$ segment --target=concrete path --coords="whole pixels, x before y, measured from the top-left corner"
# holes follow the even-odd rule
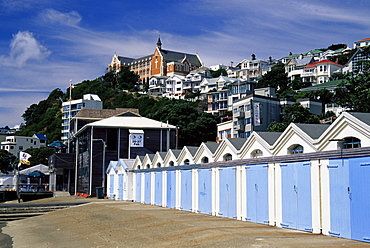
[[[370,244],[360,242],[274,227],[187,212],[143,204],[93,199],[91,203],[46,213],[45,215],[9,222],[2,232],[9,235],[13,238],[13,247],[51,247],[55,248],[64,247],[170,247],[310,247],[370,247]],[[68,197],[67,201],[76,200],[78,198]]]

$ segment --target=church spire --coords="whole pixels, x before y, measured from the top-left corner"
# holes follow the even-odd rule
[[[160,38],[159,36],[157,43],[157,47],[160,49],[161,49],[162,43]]]

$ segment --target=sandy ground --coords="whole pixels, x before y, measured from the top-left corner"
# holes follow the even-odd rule
[[[10,222],[2,229],[3,233],[12,236],[13,247],[39,247],[51,247],[55,248],[64,247],[202,247],[370,247],[370,244],[337,238],[268,226],[176,210],[130,202],[131,203],[106,200],[92,200],[92,202],[85,205],[50,212],[44,215]],[[63,200],[73,201],[78,199],[71,197]],[[48,200],[61,201],[61,199],[52,198]]]

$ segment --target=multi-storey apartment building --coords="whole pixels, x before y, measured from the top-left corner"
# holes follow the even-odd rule
[[[112,60],[108,67],[109,70],[118,71],[124,67],[128,68],[140,76],[140,83],[142,84],[149,83],[150,78],[153,76],[157,76],[161,77],[166,76],[181,75],[185,76],[191,71],[196,69],[202,66],[203,64],[198,54],[185,53],[173,51],[162,49],[162,43],[159,37],[157,42],[157,46],[153,54],[147,55],[143,57],[137,59],[118,56],[115,54],[112,58]]]
[[[364,70],[363,69],[364,61],[366,61],[370,60],[370,54],[364,50],[369,48],[370,44],[370,38],[366,38],[359,41],[354,42],[354,49],[356,49],[356,51],[343,68],[342,71],[344,73],[360,71]]]
[[[68,140],[70,131],[70,125],[69,125],[72,118],[82,109],[102,109],[103,107],[103,103],[99,97],[100,96],[98,96],[94,94],[85,94],[82,99],[73,100],[67,101],[62,103],[62,114],[63,112],[62,121],[63,119],[62,126],[62,138],[61,136],[62,141],[64,141]]]
[[[275,96],[275,88],[262,88],[255,90],[254,94],[249,95],[241,99],[235,101],[232,106],[233,112],[233,138],[248,138],[253,131],[266,131],[269,124],[274,121],[280,122],[280,113],[281,113],[279,100]]]

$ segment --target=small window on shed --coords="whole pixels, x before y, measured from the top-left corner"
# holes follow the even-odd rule
[[[172,161],[170,161],[169,164],[169,166],[174,166],[174,162]]]
[[[201,163],[209,163],[209,161],[208,157],[203,157],[201,161],[203,162]]]
[[[187,159],[184,161],[184,165],[189,165],[190,163],[189,159]]]
[[[159,168],[161,167],[161,163],[158,162],[157,165],[158,169]]]
[[[140,165],[139,166],[138,164],[137,169],[140,170]]]
[[[232,159],[232,155],[228,153],[229,154],[224,155],[224,161],[231,161]]]
[[[146,167],[148,170],[150,168],[150,164],[147,164]]]
[[[344,138],[343,149],[360,148],[361,146],[361,140],[357,138],[353,137],[346,137],[348,138]]]
[[[296,144],[293,145],[288,148],[288,154],[294,154],[303,153],[304,150],[302,145]]]

